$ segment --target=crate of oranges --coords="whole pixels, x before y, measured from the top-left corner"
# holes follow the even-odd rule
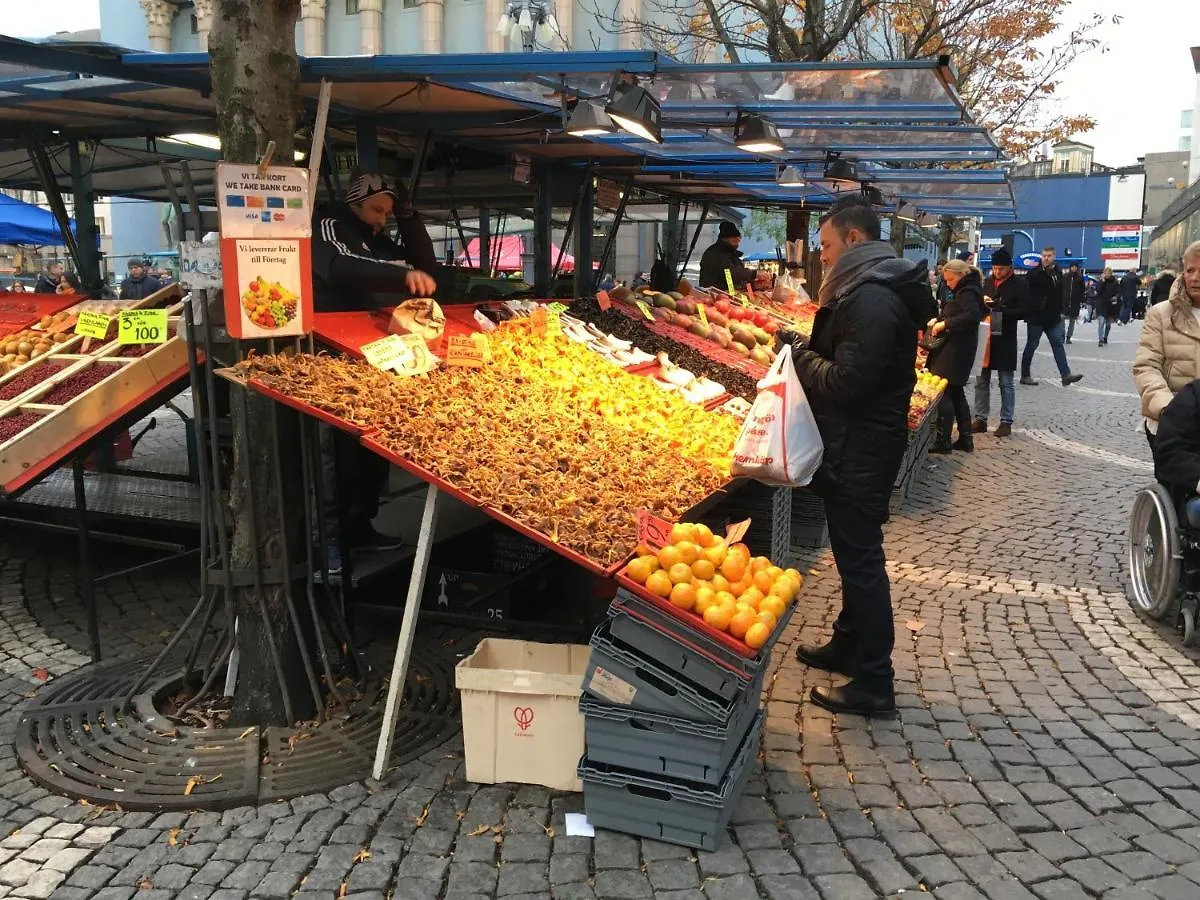
[[[677,523],[671,527],[669,542],[657,550],[643,543],[618,577],[622,584],[666,612],[742,656],[755,657],[777,636],[782,621],[788,618],[804,577],[795,569],[778,567],[765,556],[754,556],[744,543],[731,543],[701,523]]]

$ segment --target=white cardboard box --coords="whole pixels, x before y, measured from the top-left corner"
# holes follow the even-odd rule
[[[473,653],[456,665],[456,686],[460,689],[467,779],[477,783],[509,782],[541,785],[554,789],[581,791],[576,768],[584,749],[584,719],[577,706],[591,649],[584,645],[547,644],[510,639],[484,638]]]

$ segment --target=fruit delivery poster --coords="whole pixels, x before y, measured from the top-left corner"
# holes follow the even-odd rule
[[[220,163],[216,172],[226,324],[229,334],[237,340],[296,336],[311,332],[313,311],[311,265],[311,207],[307,170],[294,167],[273,166],[261,171],[254,165]]]

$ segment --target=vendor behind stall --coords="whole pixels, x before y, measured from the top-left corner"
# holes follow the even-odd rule
[[[741,239],[740,229],[732,222],[722,221],[719,226],[717,242],[706,249],[701,257],[699,275],[699,288],[716,287],[722,290],[728,290],[726,274],[727,269],[734,288],[744,288],[756,280],[757,271],[746,267],[741,260],[742,254],[738,249]]]
[[[402,299],[401,294],[417,297],[432,297],[437,286],[431,273],[436,270],[437,260],[433,245],[403,186],[389,187],[381,175],[363,173],[354,179],[347,190],[345,202],[325,205],[317,209],[312,241],[314,304],[317,312],[348,311],[395,305]],[[385,231],[389,218],[395,214],[399,241],[392,240]]]

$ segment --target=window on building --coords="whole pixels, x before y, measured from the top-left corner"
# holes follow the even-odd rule
[[[199,33],[198,22],[198,17],[193,13],[190,17],[190,30],[191,34],[195,35]]]
[[[1188,129],[1192,128],[1193,110],[1183,110],[1181,113],[1181,120],[1180,125],[1181,129]]]
[[[346,15],[355,15],[359,13],[359,0],[346,0]]]
[[[97,233],[103,235],[107,235],[106,221],[104,217],[97,216],[95,219]]]
[[[402,0],[402,8],[407,9],[412,9],[417,8],[420,4],[421,0]]]
[[[1179,139],[1179,150],[1184,151],[1190,151],[1191,147],[1191,136],[1184,136]]]

